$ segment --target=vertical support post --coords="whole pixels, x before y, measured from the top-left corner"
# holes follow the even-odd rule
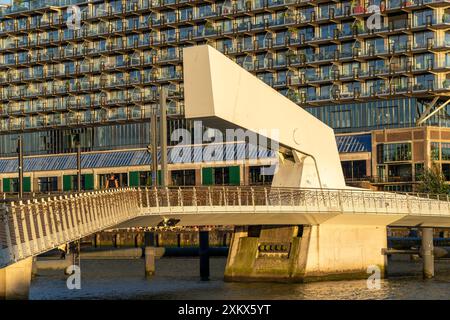
[[[144,233],[144,246],[147,247],[151,247],[155,246],[155,236],[154,232],[150,232],[148,231]]]
[[[81,192],[81,143],[78,137],[78,140],[76,144],[77,150],[77,191],[80,192]]]
[[[145,247],[145,272],[146,278],[155,274],[155,254],[156,252],[155,247]]]
[[[423,262],[423,275],[424,279],[430,279],[434,277],[434,256],[433,249],[434,251],[433,244],[433,228],[426,227],[428,228],[422,228],[422,246],[421,251]]]
[[[145,273],[146,277],[151,276],[155,274],[155,257],[156,253],[155,244],[155,236],[154,232],[145,232],[144,235],[144,247],[145,269]]]
[[[206,231],[202,230],[204,231],[199,231],[199,238],[200,246],[199,250],[200,262],[200,276],[202,281],[208,281],[209,279],[210,272],[209,259],[209,231]]]
[[[18,175],[19,199],[22,199],[23,197],[23,164],[24,166],[23,159],[23,143],[22,138],[20,135],[18,138],[18,145],[17,149],[18,157]]]
[[[168,178],[167,155],[167,106],[166,102],[167,98],[167,94],[165,88],[161,86],[160,93],[160,132],[159,139],[160,137],[161,155],[161,187],[168,187]]]
[[[152,185],[153,187],[157,187],[158,183],[157,179],[158,163],[158,159],[157,154],[158,150],[157,137],[157,116],[155,112],[153,112],[151,116],[150,131],[151,160],[152,164],[151,169],[152,181]]]

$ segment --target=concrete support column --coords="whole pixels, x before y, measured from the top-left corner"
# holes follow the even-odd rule
[[[199,239],[200,247],[199,251],[200,261],[200,276],[202,281],[208,281],[209,279],[210,272],[209,259],[209,231],[199,231]]]
[[[94,247],[96,248],[100,246],[101,244],[101,237],[99,233],[95,233],[97,234],[94,234]]]
[[[153,276],[155,273],[155,258],[156,254],[155,243],[155,233],[153,232],[145,232],[144,235],[144,247],[145,269],[145,273],[146,277]]]
[[[32,270],[31,277],[34,278],[38,273],[37,257],[33,257],[32,260]]]
[[[22,260],[7,267],[0,269],[0,300],[24,300],[28,299],[32,273],[33,258],[31,257],[26,259]]]
[[[155,233],[153,232],[148,232],[148,231],[144,233],[144,247],[151,247],[155,246]]]
[[[114,243],[114,247],[117,248],[120,246],[121,239],[121,235],[122,234],[118,233],[116,235],[115,233],[114,240],[115,238]]]
[[[426,280],[434,277],[434,255],[433,250],[434,252],[433,243],[433,228],[422,228],[422,249],[421,247],[423,262],[423,276]]]
[[[180,248],[181,246],[181,234],[179,233],[177,233],[177,247]]]
[[[155,273],[155,259],[156,251],[155,247],[145,247],[145,273],[146,277],[153,276]]]

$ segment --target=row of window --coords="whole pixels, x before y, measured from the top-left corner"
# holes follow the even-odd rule
[[[98,188],[103,189],[132,186],[133,187],[141,187],[152,186],[152,177],[151,172],[146,171],[142,172],[102,174],[98,175]],[[66,191],[77,190],[78,186],[78,180],[76,175],[64,175],[62,178],[62,187],[58,182],[60,178],[56,176],[52,177],[41,177],[36,179],[37,190],[31,190],[31,181],[29,177],[24,178],[24,192],[41,192]],[[215,167],[213,168],[202,168],[202,185],[240,185],[240,167]],[[196,175],[196,170],[174,170],[170,172],[170,180],[169,185],[174,186],[193,186],[197,184]],[[270,185],[274,176],[261,174],[261,166],[251,166],[249,169],[248,181],[249,185]],[[3,178],[3,192],[18,192],[19,187],[17,178]],[[94,178],[92,174],[83,174],[81,177],[81,190],[94,190]],[[156,179],[160,182],[161,176],[159,171]]]

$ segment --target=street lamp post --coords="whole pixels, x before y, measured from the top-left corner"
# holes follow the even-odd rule
[[[152,186],[155,187],[157,186],[157,179],[158,163],[157,152],[158,148],[157,141],[157,116],[155,112],[153,112],[151,116],[150,131],[150,144],[148,148],[148,150],[151,155],[151,162]]]
[[[77,152],[77,191],[80,192],[81,192],[81,144],[79,140],[76,142]]]
[[[160,132],[159,139],[160,137],[161,155],[161,187],[168,187],[168,178],[167,155],[167,94],[165,88],[161,86],[160,93]]]
[[[19,198],[22,199],[23,197],[23,168],[24,164],[23,159],[23,141],[21,136],[19,136],[18,139],[18,145],[17,149],[18,157],[18,184]]]

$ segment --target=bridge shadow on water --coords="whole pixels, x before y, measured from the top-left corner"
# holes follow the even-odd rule
[[[66,277],[61,270],[42,270],[34,279],[31,286],[30,299],[34,300],[47,299],[205,299],[390,299],[448,299],[450,284],[450,261],[436,261],[436,278],[432,280],[422,281],[421,263],[412,261],[391,261],[389,266],[390,278],[381,281],[381,288],[377,290],[368,290],[366,280],[323,282],[300,284],[274,283],[227,283],[222,280],[226,262],[224,256],[210,259],[211,269],[211,280],[205,282],[199,281],[199,260],[195,258],[163,258],[156,261],[156,276],[146,279],[144,275],[144,263],[142,259],[132,260],[82,260],[81,264],[82,290],[68,290],[66,286]]]

